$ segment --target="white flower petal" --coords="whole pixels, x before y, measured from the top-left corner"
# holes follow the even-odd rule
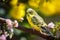
[[[48,25],[48,28],[54,28],[55,24],[52,22],[51,21]]]
[[[12,29],[10,29],[13,34],[13,32],[15,30]]]
[[[20,18],[21,23],[24,19],[25,18]]]
[[[13,22],[14,27],[18,27],[18,23],[15,19],[14,24]]]

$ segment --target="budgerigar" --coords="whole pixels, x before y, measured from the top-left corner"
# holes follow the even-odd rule
[[[38,13],[34,10],[32,8],[28,8],[27,10],[27,14],[26,17],[28,21],[28,22],[31,26],[32,28],[38,31],[43,34],[47,35],[47,34],[51,35],[53,34],[49,31],[48,31],[46,27],[47,25],[44,21],[42,17],[38,15]]]

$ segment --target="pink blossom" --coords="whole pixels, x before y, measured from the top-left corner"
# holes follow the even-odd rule
[[[13,27],[18,27],[18,22],[16,20],[13,22],[9,19],[5,19],[6,21],[7,27],[10,31],[12,34],[14,30],[13,31]],[[5,31],[5,33],[0,36],[0,40],[6,40],[6,37],[10,35]],[[1,31],[0,30],[0,32],[1,32]]]
[[[0,40],[6,40],[6,36],[5,35],[1,35],[0,38]]]
[[[6,19],[6,21],[8,29],[11,29],[13,26],[12,21],[10,19]]]
[[[55,24],[52,22],[51,21],[48,25],[48,28],[54,28]]]
[[[6,38],[9,34],[7,32],[3,32],[5,33],[0,36],[0,40],[6,40]]]
[[[10,35],[6,32],[4,32],[5,37],[6,37]]]
[[[12,21],[10,19],[6,19],[6,23],[10,25],[12,25]]]

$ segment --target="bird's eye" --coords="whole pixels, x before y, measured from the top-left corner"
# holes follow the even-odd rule
[[[33,14],[33,11],[29,11],[30,14]]]
[[[28,13],[33,13],[31,11]]]

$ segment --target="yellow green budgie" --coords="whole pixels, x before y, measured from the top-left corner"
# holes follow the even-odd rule
[[[23,3],[19,3],[19,6],[14,6],[11,10],[9,14],[11,17],[17,20],[22,22],[24,19],[25,13],[25,9],[26,5]]]
[[[43,34],[48,35],[46,34],[52,35],[51,32],[49,32],[46,28],[47,25],[44,21],[42,17],[38,15],[36,11],[30,8],[28,10],[27,8],[27,13],[26,17],[28,21],[28,22],[31,26],[32,28],[38,31]]]

